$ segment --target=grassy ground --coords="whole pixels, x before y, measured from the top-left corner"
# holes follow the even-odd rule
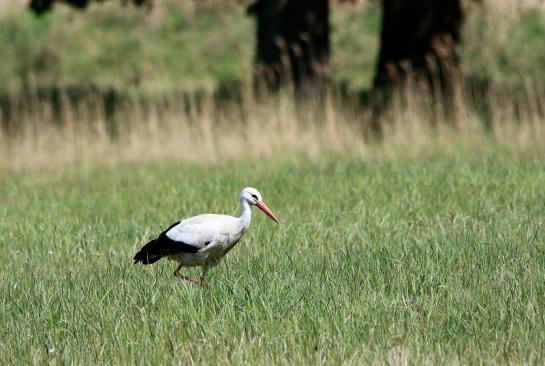
[[[332,95],[298,104],[290,94],[256,100],[244,93],[241,104],[217,105],[210,96],[193,102],[167,92],[164,101],[157,89],[200,87],[231,79],[249,79],[253,44],[253,26],[240,7],[205,1],[202,6],[188,0],[165,0],[149,14],[114,1],[92,6],[84,14],[60,6],[45,18],[37,18],[0,0],[0,42],[6,56],[0,60],[0,90],[9,93],[24,78],[37,84],[110,85],[137,95],[105,112],[102,99],[92,97],[60,109],[37,99],[14,105],[11,118],[22,128],[0,132],[0,261],[0,360],[6,363],[131,364],[198,364],[424,363],[543,363],[545,359],[545,236],[543,228],[545,198],[543,84],[544,7],[530,0],[468,4],[462,63],[467,77],[509,88],[492,88],[478,100],[461,92],[447,115],[427,98],[410,90],[379,117],[383,130],[379,140],[370,128],[374,115]],[[211,274],[209,291],[173,279],[174,264],[164,261],[149,267],[132,266],[131,258],[139,247],[175,220],[206,211],[236,213],[238,191],[247,184],[259,188],[283,224],[277,226],[258,212],[246,237]],[[336,3],[332,16],[334,77],[354,88],[367,87],[372,77],[380,15],[376,2]],[[139,93],[152,95],[151,102],[139,98]]]
[[[5,5],[0,15],[0,42],[4,56],[0,60],[0,90],[13,88],[23,80],[33,81],[40,85],[81,85],[92,84],[122,88],[164,89],[201,87],[232,80],[250,80],[254,47],[254,26],[252,18],[246,15],[243,4],[217,1],[168,0],[157,2],[152,10],[123,6],[120,0],[91,5],[84,13],[58,4],[54,11],[43,17],[36,17],[20,5],[0,0]],[[505,0],[500,2],[487,0],[479,6],[467,1],[465,30],[462,46],[462,64],[466,75],[483,83],[520,86],[521,78],[543,82],[543,69],[545,65],[545,14],[542,3],[531,0]],[[334,79],[356,89],[369,87],[373,76],[378,48],[381,15],[378,1],[363,1],[334,3],[331,16],[332,30],[332,67]]]
[[[0,359],[7,363],[131,364],[220,363],[288,364],[389,362],[536,363],[545,362],[545,234],[544,229],[545,173],[542,159],[518,157],[497,150],[484,154],[456,154],[415,159],[395,158],[372,162],[346,159],[322,163],[250,161],[211,167],[168,163],[3,176],[0,182],[0,242],[4,252],[0,259],[0,321],[2,328]],[[209,291],[172,278],[174,263],[163,261],[149,267],[132,266],[131,258],[140,245],[178,218],[207,211],[236,213],[238,190],[247,185],[258,187],[281,221],[279,227],[257,212],[247,235],[219,266],[211,271]]]

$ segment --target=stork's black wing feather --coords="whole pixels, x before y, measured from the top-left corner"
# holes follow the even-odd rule
[[[154,263],[163,257],[166,256],[182,253],[196,253],[200,248],[194,246],[186,243],[172,240],[165,234],[172,228],[181,222],[176,222],[163,232],[155,239],[149,242],[145,245],[142,248],[134,257],[134,263],[142,262],[144,265]]]

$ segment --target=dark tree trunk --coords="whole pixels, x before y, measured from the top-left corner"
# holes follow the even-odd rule
[[[259,83],[264,82],[268,87],[276,88],[287,82],[292,81],[297,89],[313,89],[329,76],[330,37],[329,16],[329,5],[328,0],[258,0],[248,8],[248,13],[255,15],[257,24],[256,51],[254,70],[255,81]]]
[[[403,84],[410,78],[418,83],[424,82],[433,90],[440,89],[443,93],[451,90],[459,70],[459,47],[463,17],[463,13],[460,0],[382,0],[383,16],[381,35],[381,46],[374,84],[376,89],[388,88]]]
[[[79,9],[84,9],[88,6],[91,1],[101,2],[105,0],[31,0],[29,4],[30,9],[39,15],[46,13],[53,8],[54,3],[65,3]],[[138,6],[146,4],[147,6],[151,5],[149,0],[124,0],[125,2],[129,2],[134,4]]]
[[[36,14],[40,15],[47,12],[51,10],[55,2],[64,2],[78,8],[83,9],[88,5],[89,0],[67,0],[63,1],[57,0],[30,0],[29,6]]]

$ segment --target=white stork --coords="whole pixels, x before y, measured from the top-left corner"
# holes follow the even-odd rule
[[[173,274],[178,277],[197,284],[205,285],[204,278],[209,268],[218,264],[221,260],[234,246],[241,238],[250,225],[251,219],[251,206],[255,205],[274,221],[280,223],[276,217],[263,201],[260,192],[254,188],[249,187],[243,189],[240,194],[241,213],[239,217],[235,217],[228,215],[204,214],[185,219],[175,223],[157,237],[146,244],[134,257],[134,264],[140,262],[145,265],[153,263],[164,257],[166,257],[179,263]],[[181,267],[201,266],[203,270],[200,281],[179,274]]]

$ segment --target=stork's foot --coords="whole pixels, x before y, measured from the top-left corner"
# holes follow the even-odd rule
[[[175,271],[174,274],[175,277],[179,278],[200,286],[208,288],[210,287],[208,283],[204,281],[195,279],[191,277],[183,275],[180,274]]]

